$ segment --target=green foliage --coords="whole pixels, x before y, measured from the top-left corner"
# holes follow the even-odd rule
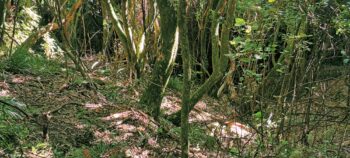
[[[343,63],[344,65],[348,65],[350,60],[350,58],[348,54],[347,54],[345,50],[343,50],[340,52],[343,58]]]
[[[15,109],[6,105],[0,103],[0,149],[5,149],[5,152],[12,155],[16,153],[14,153],[21,143],[21,141],[26,139],[26,138],[29,134],[28,128],[25,127],[20,124],[18,124],[19,119],[23,118],[22,117]],[[24,109],[25,105],[14,100],[10,100],[6,102],[8,102],[14,106],[18,107],[16,108]]]
[[[88,83],[89,82],[84,79],[85,78],[80,77],[75,78],[72,82],[73,85],[81,86]]]
[[[337,18],[332,19],[335,26],[337,30],[336,29],[336,34],[343,35],[349,35],[350,33],[350,2],[343,4],[339,7],[340,11],[339,16],[335,17]]]
[[[116,86],[112,85],[104,85],[106,86],[102,86],[100,89],[101,93],[105,96],[106,96],[108,100],[113,101],[121,101],[120,98],[120,94],[115,92],[119,90],[120,90],[121,87]]]
[[[29,134],[29,132],[27,128],[21,125],[16,125],[18,124],[12,121],[7,121],[3,120],[2,116],[0,116],[0,148],[5,149],[5,152],[9,154],[14,154],[14,153],[21,143],[21,141],[26,139]]]
[[[178,92],[182,92],[183,87],[183,83],[181,78],[177,77],[171,77],[169,80],[168,84],[168,88],[178,91]]]
[[[241,18],[236,18],[235,21],[235,26],[242,26],[246,24],[245,20]]]
[[[285,158],[289,158],[293,157],[294,158],[303,157],[304,153],[303,148],[296,146],[293,147],[292,144],[287,141],[284,140],[283,139],[277,147],[277,149],[278,157]]]
[[[102,69],[98,70],[99,73],[103,75],[107,76],[111,75],[111,70],[107,68],[106,69]]]
[[[6,70],[15,73],[34,74],[39,75],[45,75],[58,73],[60,72],[60,68],[58,62],[50,60],[45,59],[44,57],[29,53],[30,52],[22,51],[17,51],[9,57],[6,62]]]
[[[203,147],[210,150],[214,150],[218,147],[217,142],[215,137],[207,135],[205,130],[204,128],[194,124],[193,126],[192,124],[189,133],[189,141],[194,145],[198,145],[199,147]],[[181,131],[180,127],[178,127],[173,129],[169,132],[176,134],[174,135],[180,135],[180,131]]]
[[[239,156],[240,151],[238,151],[240,150],[235,147],[231,147],[233,148],[230,148],[229,152],[231,156]]]
[[[1,100],[0,105],[1,108],[0,112],[2,113],[3,117],[5,117],[9,116],[9,118],[16,119],[21,119],[23,118],[22,114],[18,113],[17,114],[18,110],[26,111],[26,106],[25,104],[18,101],[14,99],[4,98],[6,97],[0,97]],[[6,102],[7,104],[4,103]]]
[[[0,59],[0,71],[4,71],[6,67],[6,61],[2,59]]]
[[[194,37],[191,41],[191,52],[195,58],[211,73],[210,53],[216,52],[209,49],[214,46],[212,33],[209,27],[218,20],[219,51],[223,50],[235,65],[232,79],[228,85],[233,82],[237,93],[238,106],[254,109],[247,115],[243,115],[244,119],[251,120],[253,124],[260,128],[264,127],[267,120],[264,115],[271,109],[276,114],[274,120],[285,127],[262,130],[264,138],[257,140],[261,142],[261,155],[274,154],[278,157],[308,157],[316,155],[320,157],[335,157],[334,152],[341,148],[338,146],[340,132],[333,128],[322,130],[323,127],[314,127],[313,116],[310,123],[310,132],[307,136],[310,147],[299,144],[300,135],[305,122],[303,115],[305,107],[303,99],[306,99],[304,83],[310,83],[309,73],[317,66],[329,71],[315,74],[317,79],[323,78],[338,77],[348,72],[350,61],[348,37],[350,33],[350,4],[347,0],[295,1],[267,0],[243,0],[235,1],[237,7],[233,14],[226,14],[222,12],[213,11],[219,1],[215,0],[209,7],[208,1],[200,0],[191,2],[188,10],[189,32]],[[149,63],[145,63],[156,73],[151,85],[161,84],[146,90],[147,103],[142,107],[145,113],[152,113],[151,101],[161,99],[161,94],[151,94],[161,92],[167,76],[159,73],[172,70],[172,66],[167,67],[170,55],[166,54],[173,48],[173,40],[176,24],[175,10],[179,4],[179,0],[170,0],[166,1],[158,0],[158,9],[162,15],[154,15],[159,18],[154,20],[146,17],[146,21],[153,21],[157,23],[141,21],[150,31],[146,40],[147,52],[141,53],[142,59],[151,59]],[[103,43],[107,45],[108,52],[118,52],[115,56],[117,61],[127,59],[128,65],[133,65],[133,57],[127,57],[119,53],[134,46],[120,45],[121,36],[111,33],[117,29],[106,26],[109,38],[101,40],[103,35],[100,31],[103,23],[109,20],[100,15],[101,11],[100,5],[90,1],[84,3],[75,16],[77,17],[67,31],[74,58],[87,52],[92,53],[101,51]],[[61,73],[60,66],[57,62],[48,60],[44,57],[39,55],[44,53],[21,51],[17,49],[16,53],[6,59],[0,61],[0,72],[9,71],[9,74],[18,73],[41,75],[47,75],[55,73]],[[10,153],[21,145],[30,131],[18,122],[22,116],[16,109],[0,104],[0,149],[5,149]],[[55,11],[47,10],[47,14],[36,9],[34,1],[21,1],[14,38],[20,45],[38,26],[43,17],[46,23],[51,22],[54,15],[59,15]],[[83,152],[84,148],[88,150],[92,157],[98,157],[115,146],[103,144],[96,144],[82,148],[65,144],[65,151],[54,145],[55,157],[84,157]],[[203,147],[210,149],[219,148],[215,138],[208,136],[203,128],[196,124],[192,125],[189,136],[191,145]],[[130,105],[131,101],[123,97],[133,90],[134,85],[128,86],[127,93],[118,93],[121,87],[113,85],[105,85],[101,84],[98,90],[112,102],[125,105]],[[139,34],[144,31],[140,23],[139,3],[134,11],[135,15],[126,13],[127,17],[120,18],[122,26],[132,28],[133,36],[127,40],[139,43]],[[315,88],[314,96],[306,96],[315,102],[311,113],[318,109],[319,103],[328,104],[325,99],[343,100],[348,96],[341,92],[334,93],[330,91],[324,95]],[[80,109],[73,115],[85,124],[90,125],[99,124],[101,120],[96,118],[90,111]],[[12,35],[12,20],[7,20],[4,37],[5,44],[0,48],[2,52],[9,52],[9,39]],[[168,82],[169,88],[180,93],[185,87],[180,74],[179,77],[171,77]],[[58,47],[56,42],[48,42],[44,37],[45,44],[30,47],[35,50],[57,52]],[[89,84],[86,79],[77,77],[73,80],[68,90],[76,90]],[[79,144],[90,145],[90,130],[84,134],[72,138],[82,138]],[[170,137],[164,127],[173,127],[170,123],[166,125],[161,124],[157,131],[158,136]],[[109,76],[113,70],[106,67],[97,71],[101,75]],[[66,14],[76,1],[68,1],[65,6],[61,6]],[[228,151],[233,157],[241,154],[238,148],[233,147]],[[45,1],[38,3],[36,7],[53,8],[53,4],[49,4]],[[39,143],[34,145],[32,149],[43,149],[50,145]],[[226,38],[225,21],[231,17],[228,28],[230,36]],[[12,100],[7,101],[19,108],[24,109],[22,104]],[[172,128],[172,134],[180,135],[180,128]],[[153,59],[165,59],[159,64],[153,64]],[[120,1],[117,1],[119,14],[126,12],[121,12]],[[229,50],[224,40],[231,40]],[[160,5],[170,1],[171,7]],[[289,97],[293,94],[293,103],[289,104]],[[323,97],[322,101],[313,98],[319,95]],[[6,82],[8,78],[0,76],[0,80]],[[293,118],[294,113],[302,113],[297,118]],[[277,144],[275,139],[280,136],[282,140]],[[203,33],[203,37],[196,36],[196,32]],[[59,37],[53,37],[48,41],[56,41]],[[275,98],[280,98],[284,103],[276,102]],[[256,107],[249,106],[260,106],[259,111],[254,113]],[[8,19],[15,14],[10,10]],[[207,6],[212,14],[204,14],[207,10]],[[225,4],[222,10],[230,10]],[[62,33],[61,29],[56,32],[57,36]],[[332,67],[336,64],[345,68]],[[149,62],[146,60],[138,60],[138,55],[136,61]],[[159,50],[149,46],[154,44]],[[40,109],[30,109],[38,113]],[[124,144],[117,142],[119,148]],[[204,16],[208,15],[212,15],[211,19]],[[194,80],[198,75],[193,73]],[[301,100],[303,107],[298,106]],[[281,133],[275,134],[278,128]],[[283,125],[281,119],[286,118]],[[151,14],[146,9],[146,15]],[[73,74],[70,69],[67,74]],[[155,56],[160,53],[164,56]],[[318,65],[318,62],[327,64]],[[313,131],[319,132],[317,136]],[[158,34],[165,36],[160,38]],[[316,113],[322,115],[321,111]],[[57,115],[63,114],[59,111]]]
[[[254,115],[255,119],[259,120],[263,118],[262,112],[260,110],[258,113],[257,111]]]
[[[291,151],[289,144],[289,142],[287,141],[282,141],[278,147],[279,152],[279,156],[282,157],[289,157],[289,155]]]
[[[317,157],[338,157],[336,151],[337,151],[339,147],[335,144],[330,141],[332,139],[331,137],[327,137],[327,132],[329,132],[333,133],[334,129],[327,131],[321,135],[323,135],[326,137],[322,137],[323,141],[322,143],[318,145],[304,146],[300,144],[294,144],[284,140],[283,139],[280,143],[276,148],[278,153],[277,157],[286,158],[294,158],[307,157],[311,157],[317,155]],[[311,143],[311,139],[315,136],[311,133],[308,137],[308,138]]]
[[[205,148],[213,150],[217,147],[216,140],[216,138],[208,135],[204,133],[206,133],[205,129],[202,129],[204,128],[197,125],[192,125],[190,129],[189,137],[189,141],[193,144],[194,144],[205,147]]]
[[[59,157],[74,158],[85,158],[84,151],[84,150],[89,152],[89,153],[92,158],[99,157],[107,152],[112,149],[116,147],[115,146],[101,143],[99,143],[95,145],[90,147],[74,148],[68,152],[68,153],[64,155],[63,153],[56,151],[55,153],[55,157]],[[115,155],[111,155],[115,157],[117,156]]]

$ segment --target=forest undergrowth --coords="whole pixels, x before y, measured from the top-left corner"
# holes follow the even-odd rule
[[[16,0],[1,0],[0,5],[0,157],[11,158],[23,157],[34,158],[99,158],[128,157],[137,158],[180,157],[185,158],[268,157],[289,158],[312,157],[348,158],[350,154],[350,39],[350,4],[347,0],[293,1],[271,0],[132,0],[118,1],[92,0],[88,1],[80,0],[69,1],[49,0],[24,1]]]
[[[6,69],[7,65],[2,66],[1,81],[1,99],[21,109],[21,111],[2,104],[1,125],[0,131],[2,140],[0,154],[7,157],[97,157],[178,157],[180,152],[178,135],[180,128],[173,125],[165,119],[159,122],[154,121],[148,114],[150,112],[138,103],[140,92],[144,87],[142,83],[147,81],[139,80],[129,82],[127,74],[120,72],[117,77],[109,75],[109,68],[102,65],[94,71],[89,72],[93,84],[76,75],[54,62],[50,63],[56,72],[52,71],[45,75],[37,75],[29,70],[23,71],[11,69]],[[347,157],[349,141],[348,124],[340,121],[345,121],[349,118],[342,118],[342,107],[331,108],[336,110],[321,109],[329,111],[326,116],[315,116],[315,120],[308,138],[311,143],[309,147],[302,146],[297,134],[302,126],[295,124],[291,125],[288,133],[284,133],[281,143],[278,148],[260,147],[255,143],[245,146],[227,146],[227,139],[221,139],[220,136],[212,135],[208,131],[212,130],[210,123],[217,121],[222,122],[231,118],[233,108],[225,98],[217,99],[207,96],[200,103],[196,113],[191,116],[193,120],[190,139],[193,144],[190,150],[194,157],[235,157],[239,155],[247,156],[259,152],[259,156],[268,155],[274,155],[278,157],[298,157],[304,155],[316,155],[330,157],[336,156],[341,157]],[[180,102],[178,90],[182,83],[172,79],[163,102],[163,113],[168,114],[180,109]],[[252,115],[253,120],[248,121],[254,126],[259,127],[261,111]],[[266,137],[273,136],[274,128],[265,130]],[[317,118],[323,118],[333,120],[336,122],[316,122]],[[332,81],[333,85],[338,87],[344,83],[340,81]],[[94,63],[95,57],[86,58],[87,63]],[[291,113],[291,117],[298,117],[299,113]],[[265,141],[272,146],[274,142]],[[58,73],[60,70],[67,73]],[[314,109],[316,114],[319,109]],[[333,118],[338,114],[339,118]],[[32,67],[27,65],[26,69]]]

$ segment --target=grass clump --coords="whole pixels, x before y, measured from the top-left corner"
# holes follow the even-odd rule
[[[169,79],[168,86],[169,88],[179,92],[182,92],[183,87],[183,83],[181,78],[177,77],[172,77]]]
[[[202,148],[207,148],[205,149],[213,150],[217,149],[218,145],[215,137],[210,136],[206,134],[206,130],[202,127],[198,125],[194,124],[193,124],[190,129],[189,134],[189,140],[193,145],[197,145]],[[181,131],[181,129],[180,127],[176,127],[171,130],[170,133],[172,133],[175,135],[180,135]]]
[[[55,61],[51,60],[49,60],[41,56],[30,53],[26,51],[17,51],[9,57],[6,61],[5,64],[6,70],[15,73],[25,74],[44,75],[54,74],[59,73],[60,69],[59,63]]]

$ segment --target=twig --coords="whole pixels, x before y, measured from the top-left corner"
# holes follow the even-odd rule
[[[63,104],[62,105],[53,110],[46,112],[48,114],[52,114],[57,112],[67,105],[72,104],[79,105],[83,105],[83,104],[75,102],[71,102]]]
[[[12,41],[16,43],[16,45],[20,45],[18,41],[8,33],[9,32],[4,31],[4,34],[8,36]],[[4,39],[0,39],[3,41],[4,41]]]

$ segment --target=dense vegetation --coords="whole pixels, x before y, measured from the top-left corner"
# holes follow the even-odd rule
[[[0,0],[0,157],[203,157],[347,157],[350,153],[350,134],[349,130],[350,114],[350,3],[346,0],[183,0],[89,0],[35,0],[30,1],[10,0]]]

